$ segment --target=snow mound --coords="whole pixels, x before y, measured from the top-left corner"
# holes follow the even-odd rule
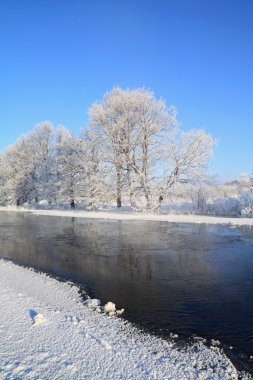
[[[83,301],[83,304],[86,305],[91,309],[96,311],[96,312],[100,313],[104,312],[105,314],[109,314],[109,316],[119,316],[123,314],[124,310],[125,309],[118,310],[116,309],[116,305],[112,302],[108,302],[105,306],[101,306],[101,301],[97,299],[92,299],[89,297],[88,296],[87,300]]]

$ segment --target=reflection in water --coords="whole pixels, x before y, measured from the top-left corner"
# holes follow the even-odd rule
[[[91,296],[99,298],[104,302],[111,300],[127,310],[124,317],[158,334],[166,334],[172,331],[187,336],[195,334],[205,337],[220,339],[225,343],[235,346],[252,355],[253,345],[253,232],[251,227],[231,228],[217,225],[183,224],[143,221],[120,221],[57,217],[36,216],[28,213],[16,213],[0,212],[0,255],[13,259],[18,263],[32,265],[49,272],[86,284]]]

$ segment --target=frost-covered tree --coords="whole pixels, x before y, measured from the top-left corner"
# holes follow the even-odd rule
[[[242,173],[238,181],[237,180],[237,185],[240,192],[243,192],[248,191],[252,193],[253,193],[253,172],[251,173]]]
[[[116,190],[117,206],[120,207],[123,190],[127,189],[129,193],[131,203],[133,203],[134,191],[138,188],[142,189],[148,208],[150,201],[150,182],[152,179],[151,171],[158,158],[159,144],[171,134],[173,127],[177,125],[175,107],[167,108],[163,101],[156,100],[152,92],[143,89],[129,90],[124,90],[115,87],[112,91],[105,94],[103,101],[99,103],[95,103],[89,110],[90,119],[89,124],[95,135],[98,142],[105,153],[105,160],[112,165],[116,179]]]
[[[5,186],[7,190],[7,203],[21,205],[25,203],[33,201],[37,197],[36,186],[36,169],[34,157],[34,152],[31,148],[28,137],[21,136],[17,141],[16,144],[9,148],[5,153],[6,166],[5,169],[6,182]]]
[[[213,153],[213,150],[217,143],[217,141],[209,134],[202,130],[192,130],[185,132],[180,132],[168,143],[163,146],[163,158],[161,164],[163,170],[160,182],[160,188],[161,196],[165,195],[171,187],[178,183],[185,184],[196,184],[208,178],[207,171],[207,165]]]
[[[77,190],[80,179],[80,167],[79,160],[81,149],[81,139],[71,134],[68,130],[61,126],[56,132],[54,152],[55,152],[55,163],[53,167],[54,177],[55,175],[54,189],[56,202],[61,204],[67,202],[70,204],[71,208],[75,208],[76,203],[78,196]]]
[[[91,130],[83,130],[81,137],[81,149],[79,153],[80,179],[78,185],[78,193],[81,199],[85,204],[88,209],[93,210],[98,208],[100,204],[105,203],[110,200],[111,190],[110,171],[111,168],[104,159],[104,153]]]
[[[123,156],[123,151],[125,143],[125,135],[126,121],[127,105],[123,94],[120,88],[115,88],[110,93],[106,93],[102,102],[93,104],[89,111],[89,125],[92,131],[93,138],[100,147],[101,151],[103,151],[103,158],[111,167],[115,174],[116,180],[116,188],[117,206],[121,207],[122,198],[123,178],[124,173],[123,170],[124,163]]]
[[[4,183],[6,198],[6,203],[21,205],[26,202],[30,203],[34,202],[38,202],[38,199],[44,196],[44,193],[48,187],[48,183],[50,174],[50,159],[49,154],[52,129],[50,123],[44,122],[39,125],[27,136],[20,137],[15,144],[4,152],[2,158],[5,163],[4,168],[4,173],[5,183]]]
[[[107,166],[103,159],[103,152],[96,140],[90,131],[83,131],[81,137],[73,136],[65,127],[60,127],[56,132],[55,136],[54,157],[54,164],[53,168],[54,176],[54,190],[56,203],[60,204],[69,203],[71,208],[75,208],[77,202],[81,203],[89,209],[96,209],[101,203],[107,199],[108,193],[108,188],[107,183],[108,173]]]
[[[124,90],[118,87],[105,94],[103,100],[92,105],[89,111],[89,125],[79,136],[75,136],[62,126],[54,132],[50,122],[40,123],[29,135],[20,137],[15,144],[0,155],[0,203],[22,205],[26,203],[35,205],[45,198],[52,206],[68,204],[73,208],[79,203],[89,209],[95,209],[115,199],[118,207],[122,205],[122,198],[127,199],[133,208],[145,207],[150,210],[159,207],[163,199],[170,196],[185,184],[201,184],[206,177],[206,167],[216,142],[209,134],[200,130],[181,132],[177,128],[176,110],[173,106],[167,107],[164,101],[156,99],[153,93],[144,89]]]
[[[51,202],[51,183],[53,179],[52,167],[53,163],[53,129],[51,123],[47,122],[43,122],[37,126],[27,138],[28,142],[28,149],[31,156],[32,176],[32,184],[34,193],[33,198],[37,203],[39,199],[47,199]]]
[[[7,204],[8,193],[7,186],[7,179],[6,164],[7,166],[6,158],[6,154],[5,152],[0,154],[0,205],[3,206]]]

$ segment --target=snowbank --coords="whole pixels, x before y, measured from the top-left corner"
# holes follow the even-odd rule
[[[240,218],[222,217],[218,217],[206,215],[193,215],[159,214],[150,214],[130,212],[118,211],[96,211],[92,212],[90,211],[72,210],[74,211],[66,210],[28,210],[23,208],[9,207],[0,207],[0,211],[19,211],[28,212],[35,215],[58,216],[68,217],[91,218],[103,219],[116,220],[136,220],[159,221],[164,221],[182,223],[194,223],[217,224],[224,224],[238,226],[245,225],[249,225],[253,226],[253,218]]]
[[[0,378],[17,379],[151,379],[238,379],[238,373],[228,358],[220,352],[219,348],[208,349],[201,342],[183,350],[177,350],[172,344],[156,337],[141,334],[136,328],[120,319],[99,314],[83,304],[78,292],[78,288],[68,283],[62,283],[41,273],[17,266],[10,262],[0,260],[0,346],[1,350],[0,361]]]

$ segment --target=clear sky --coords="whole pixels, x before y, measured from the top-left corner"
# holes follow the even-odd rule
[[[215,158],[210,165],[210,173],[219,175],[220,180],[228,180],[238,177],[240,173],[253,170],[253,0],[247,0],[88,0],[1,0],[0,17],[0,50],[1,54],[0,69],[0,151],[13,143],[21,133],[27,133],[39,122],[49,119],[55,126],[61,124],[77,134],[87,124],[87,109],[96,100],[101,99],[104,93],[116,85],[133,88],[143,86],[153,90],[158,98],[162,97],[168,105],[173,104],[177,107],[182,129],[203,128],[221,141],[215,152]]]

